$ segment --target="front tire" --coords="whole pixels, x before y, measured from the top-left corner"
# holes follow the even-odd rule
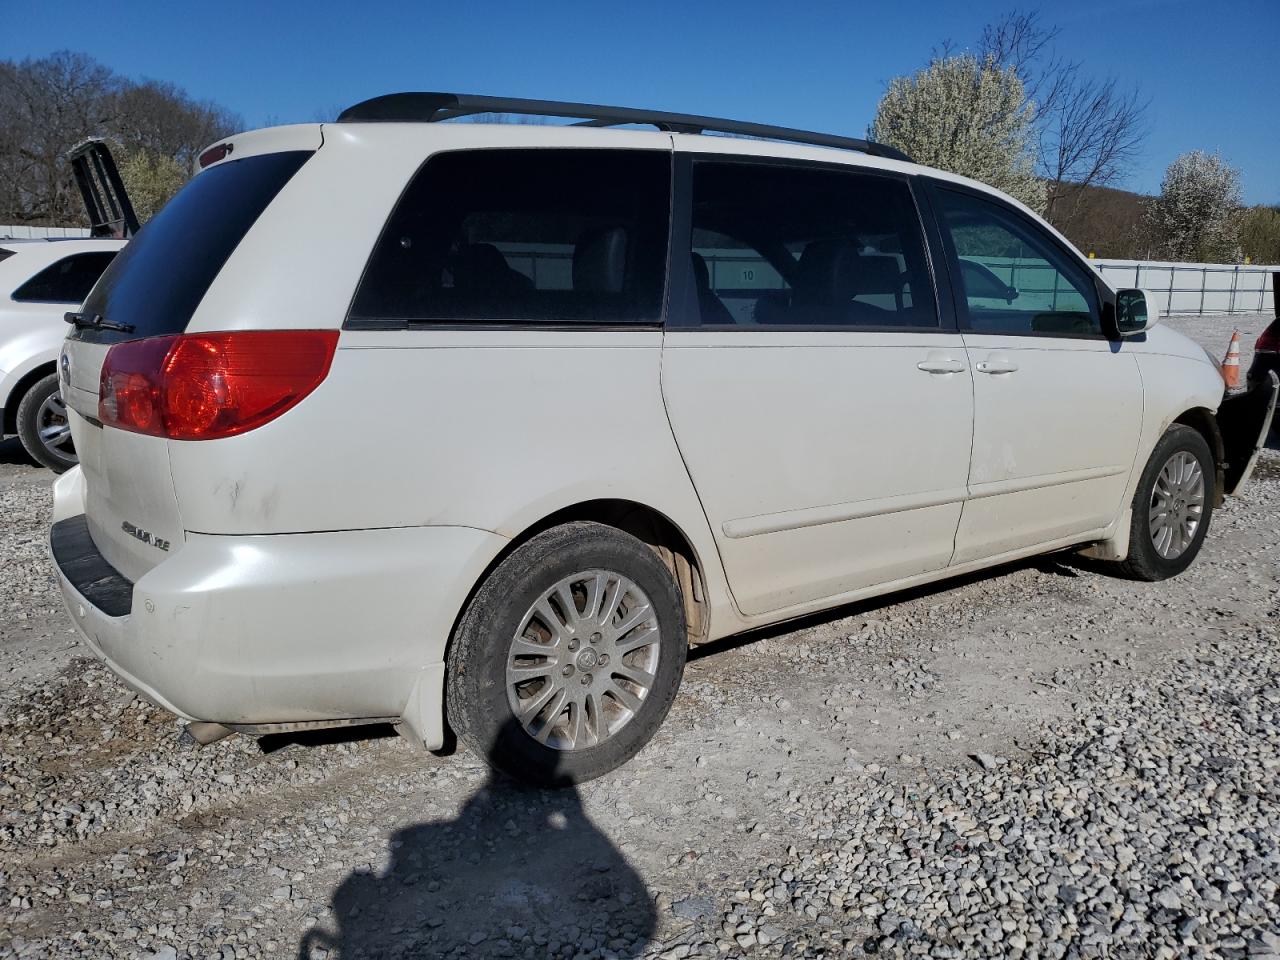
[[[670,572],[653,550],[631,535],[598,523],[574,522],[547,530],[515,549],[487,577],[468,605],[453,636],[447,659],[447,715],[459,738],[497,769],[523,782],[541,786],[565,786],[595,778],[626,763],[649,741],[666,716],[681,682],[688,642],[682,597]]]
[[[20,400],[16,415],[17,433],[24,448],[36,461],[57,473],[64,472],[79,463],[72,442],[66,406],[60,395],[57,374],[50,374],[35,383]]]
[[[1185,570],[1199,553],[1210,523],[1215,495],[1216,469],[1210,449],[1203,436],[1191,427],[1175,423],[1157,444],[1142,474],[1133,502],[1129,550],[1127,558],[1119,564],[1119,573],[1133,579],[1157,581],[1173,577]]]

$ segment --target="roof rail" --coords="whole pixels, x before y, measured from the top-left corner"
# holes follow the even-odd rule
[[[663,131],[698,134],[710,132],[854,150],[875,156],[910,162],[910,157],[893,147],[856,138],[719,118],[604,105],[434,92],[406,92],[379,96],[349,107],[340,114],[337,122],[435,122],[484,113],[499,113],[579,119],[582,126],[609,126],[625,124],[651,125]]]

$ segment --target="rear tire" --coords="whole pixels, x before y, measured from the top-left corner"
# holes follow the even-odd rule
[[[517,548],[490,573],[470,601],[456,629],[447,656],[447,717],[460,739],[495,768],[523,782],[541,786],[566,786],[596,778],[626,763],[650,740],[671,707],[682,677],[688,644],[683,602],[672,575],[654,551],[633,536],[599,523],[575,522],[547,530]]]
[[[1210,449],[1202,434],[1188,426],[1175,423],[1156,445],[1144,470],[1134,497],[1128,557],[1116,565],[1117,573],[1128,578],[1153,582],[1173,577],[1185,570],[1196,558],[1209,528],[1215,496],[1216,470]]]
[[[79,463],[70,436],[66,407],[60,396],[57,374],[50,374],[35,383],[21,399],[16,414],[17,433],[24,448],[36,461],[57,473],[64,472]]]

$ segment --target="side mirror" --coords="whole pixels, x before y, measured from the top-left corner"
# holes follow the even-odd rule
[[[1121,337],[1135,336],[1150,329],[1158,323],[1159,315],[1155,297],[1147,291],[1139,289],[1118,290],[1116,304],[1116,317],[1117,331]]]

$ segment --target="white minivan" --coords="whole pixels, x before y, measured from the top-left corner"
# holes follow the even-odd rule
[[[439,94],[396,94],[353,106],[337,122],[255,130],[210,147],[195,178],[124,249],[75,316],[60,366],[80,466],[58,480],[51,548],[70,613],[92,650],[138,692],[202,728],[254,732],[390,721],[421,747],[440,749],[453,731],[502,771],[540,783],[580,782],[623,764],[649,740],[675,698],[689,645],[1044,551],[1081,547],[1130,576],[1155,580],[1181,572],[1200,549],[1214,506],[1244,483],[1275,402],[1275,380],[1225,402],[1221,373],[1198,345],[1161,326],[1142,291],[1115,291],[1048,224],[990,187],[915,165],[891,148],[843,138],[707,118],[584,105]],[[577,118],[577,125],[447,123],[482,111]]]

